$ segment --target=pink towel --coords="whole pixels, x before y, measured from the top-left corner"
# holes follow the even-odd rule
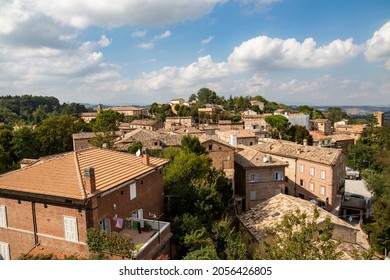
[[[121,218],[117,218],[116,227],[118,228],[122,228],[123,223],[123,219]]]

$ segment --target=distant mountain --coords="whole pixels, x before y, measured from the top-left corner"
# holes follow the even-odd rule
[[[345,105],[341,105],[343,106],[313,106],[313,108],[323,111],[325,111],[330,107],[336,107],[340,108],[348,113],[348,115],[353,116],[367,116],[377,111],[386,112],[390,111],[390,106],[356,106],[350,105],[352,106]]]

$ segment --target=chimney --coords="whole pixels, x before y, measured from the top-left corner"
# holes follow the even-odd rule
[[[84,169],[84,173],[85,187],[86,191],[92,194],[93,193],[96,191],[96,185],[94,168],[93,167],[89,167],[89,168]]]
[[[306,146],[308,145],[308,140],[307,139],[303,139],[303,145]]]
[[[143,150],[142,157],[142,162],[143,164],[148,166],[150,162],[149,159],[149,151],[150,150],[147,149]]]

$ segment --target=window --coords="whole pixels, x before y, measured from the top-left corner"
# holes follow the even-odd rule
[[[325,180],[326,176],[326,172],[323,170],[321,170],[321,179],[324,180]]]
[[[77,219],[73,217],[64,217],[64,226],[65,236],[65,240],[70,241],[78,242],[78,234],[77,223]]]
[[[105,231],[106,233],[110,233],[111,231],[111,223],[110,219],[102,219],[101,221],[100,219],[99,226],[99,230],[101,231]]]
[[[6,206],[0,205],[0,227],[7,227],[7,221],[6,210]]]
[[[134,183],[130,185],[130,200],[134,199],[134,197],[135,199],[137,195],[136,190],[136,183]]]
[[[250,174],[249,177],[249,182],[258,182],[259,180],[259,176],[256,174]]]
[[[310,183],[310,191],[314,192],[314,183]]]
[[[278,181],[282,181],[283,179],[283,172],[276,172],[275,175],[275,180]]]
[[[325,195],[325,187],[323,186],[321,186],[320,190],[320,194],[323,195]]]
[[[304,180],[300,180],[300,186],[304,187]]]
[[[10,260],[9,248],[9,244],[8,243],[0,242],[0,260]]]
[[[300,173],[304,173],[304,165],[300,165]]]
[[[256,200],[256,191],[251,191],[250,194],[250,200],[252,201]]]
[[[310,176],[314,176],[315,172],[314,168],[312,166],[310,169]]]
[[[281,189],[280,188],[277,188],[274,190],[274,194],[277,195],[281,193]]]
[[[209,149],[211,152],[212,148],[212,145],[209,145],[208,147],[208,151]]]

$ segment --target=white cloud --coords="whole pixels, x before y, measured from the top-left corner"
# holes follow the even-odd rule
[[[116,27],[130,25],[138,25],[160,26],[190,20],[194,20],[210,13],[216,5],[225,3],[228,0],[211,0],[181,1],[180,4],[175,0],[151,0],[147,1],[141,0],[123,1],[101,0],[85,0],[81,1],[77,0],[58,1],[46,0],[35,1],[34,8],[57,21],[65,25],[69,25],[81,29],[83,29],[89,26]]]
[[[154,38],[155,40],[159,40],[167,38],[171,36],[171,32],[168,30],[159,35]]]
[[[209,36],[208,38],[201,41],[201,45],[204,46],[208,44],[213,40],[214,36]]]
[[[133,32],[131,35],[131,37],[135,38],[144,37],[146,37],[144,36],[148,33],[147,32],[146,30],[140,30]]]
[[[374,33],[372,37],[366,43],[365,57],[369,61],[386,60],[385,67],[390,71],[390,22],[385,23],[379,30]]]
[[[138,43],[137,47],[143,49],[152,49],[154,48],[154,44],[152,43],[145,43],[147,42],[139,44]]]
[[[348,61],[357,56],[360,51],[360,47],[353,44],[352,39],[348,39],[344,41],[337,39],[327,45],[316,48],[316,42],[311,38],[305,39],[303,43],[298,42],[293,38],[284,40],[277,38],[270,38],[266,36],[259,36],[244,42],[238,47],[236,47],[228,59],[229,64],[242,70],[259,69],[286,69],[319,68],[343,64]]]

